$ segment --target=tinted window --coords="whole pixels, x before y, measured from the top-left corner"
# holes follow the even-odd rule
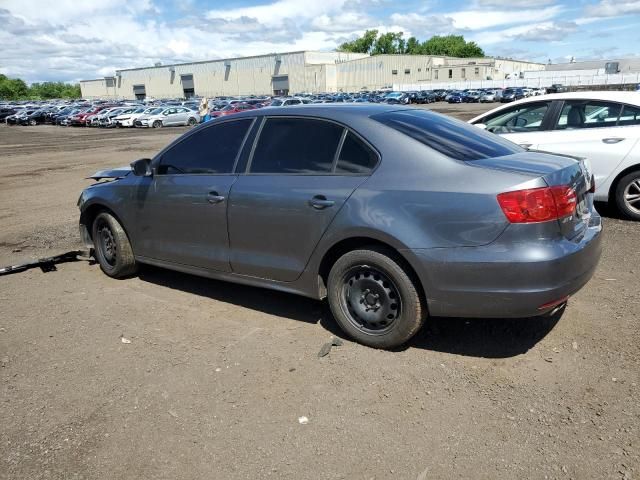
[[[618,122],[618,126],[635,125],[640,125],[640,107],[624,105],[623,110],[621,114]]]
[[[210,174],[231,173],[238,153],[252,120],[244,119],[210,126],[196,132],[171,148],[163,154],[158,170],[158,174]]]
[[[255,150],[250,169],[251,173],[292,173],[305,174],[326,173],[330,172],[343,128],[333,123],[312,119],[290,118],[268,118],[261,132],[259,140]]]
[[[336,173],[345,173],[368,174],[375,167],[378,160],[376,153],[356,136],[353,133],[349,132],[346,137],[342,147],[336,169]]]
[[[544,117],[549,108],[550,102],[529,104],[503,110],[491,116],[485,117],[483,120],[487,127],[487,132],[500,133],[528,132],[541,130]]]
[[[566,101],[563,108],[555,128],[555,130],[585,128],[591,128],[615,126],[621,110],[621,105],[615,103],[599,101],[579,101]]]
[[[465,161],[503,156],[525,151],[520,147],[509,141],[478,128],[446,116],[423,110],[415,109],[390,112],[376,115],[371,118],[399,131],[450,158]]]

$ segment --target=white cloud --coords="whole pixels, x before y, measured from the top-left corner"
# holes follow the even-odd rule
[[[477,4],[480,6],[489,7],[514,8],[532,8],[536,7],[550,4],[555,3],[555,0],[477,0]]]
[[[640,14],[640,0],[600,0],[597,4],[588,6],[586,10],[587,15],[594,17],[611,17],[615,16]]]
[[[481,46],[499,44],[520,40],[536,42],[548,42],[560,40],[577,30],[577,25],[572,22],[542,22],[538,23],[518,26],[495,31],[480,32],[470,37],[473,40]]]
[[[430,34],[438,34],[451,32],[455,30],[452,18],[446,15],[423,15],[415,13],[402,14],[398,13],[393,13],[390,17],[391,22],[400,26],[404,32],[410,31],[416,36],[423,38],[425,37],[424,31]]]
[[[492,10],[488,9],[463,11],[447,14],[453,21],[455,27],[459,29],[480,30],[499,26],[538,22],[552,19],[557,16],[563,11],[563,7],[559,6],[553,6],[549,7],[529,10],[520,10],[516,12],[505,10]]]

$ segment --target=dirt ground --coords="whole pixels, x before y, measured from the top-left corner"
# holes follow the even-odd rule
[[[316,356],[322,345],[339,332],[325,304],[290,295],[213,281],[147,267],[135,278],[118,281],[104,276],[97,266],[84,262],[61,264],[55,273],[35,270],[0,278],[0,479],[389,479],[525,479],[640,479],[640,335],[640,224],[606,216],[605,249],[593,280],[571,300],[563,315],[550,319],[478,320],[434,318],[407,348],[394,352],[378,351],[346,341],[323,358]],[[0,266],[67,250],[78,246],[76,201],[88,175],[101,168],[124,165],[137,158],[151,155],[185,130],[105,130],[53,127],[9,127],[0,125]],[[435,108],[466,119],[491,106],[441,106]]]

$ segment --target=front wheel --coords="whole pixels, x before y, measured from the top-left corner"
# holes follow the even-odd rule
[[[630,173],[622,178],[618,183],[615,193],[615,198],[618,209],[627,217],[640,222],[640,171],[636,171]]]
[[[373,247],[369,249],[355,250],[347,253],[337,260],[330,272],[328,280],[328,301],[332,312],[337,322],[346,333],[358,342],[374,348],[393,348],[404,344],[416,334],[423,324],[426,314],[418,288],[402,265],[401,259],[395,253]]]
[[[188,121],[188,126],[193,126],[197,124],[197,120],[195,118],[191,117]]]
[[[116,218],[107,212],[102,212],[95,218],[92,228],[92,236],[95,249],[95,256],[103,272],[107,275],[114,278],[122,278],[130,276],[136,272],[137,266],[129,240],[123,228]]]
[[[157,120],[153,122],[152,127],[155,128],[161,128],[163,126],[162,121],[158,120]]]

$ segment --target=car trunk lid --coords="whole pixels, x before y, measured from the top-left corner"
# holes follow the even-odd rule
[[[560,186],[570,186],[576,194],[576,211],[572,214],[557,219],[562,236],[572,239],[584,231],[588,226],[593,210],[593,197],[590,193],[592,182],[592,173],[585,160],[575,157],[538,152],[527,151],[503,157],[480,159],[469,162],[476,166],[520,173],[542,178],[549,187]]]

